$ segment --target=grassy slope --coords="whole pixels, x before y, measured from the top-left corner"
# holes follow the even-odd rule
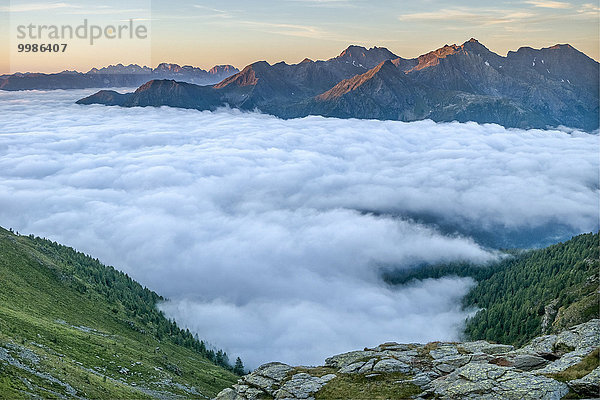
[[[89,277],[78,275],[70,263],[61,258],[65,254],[65,248],[47,241],[16,235],[0,228],[0,398],[27,398],[37,395],[47,398],[78,397],[117,399],[121,398],[172,397],[199,398],[212,397],[220,390],[236,382],[236,376],[211,362],[196,351],[177,344],[167,336],[159,340],[153,332],[153,324],[165,317],[153,315],[153,322],[141,315],[132,316],[119,300],[100,291],[89,281]],[[108,269],[90,258],[89,262],[96,263],[95,267]],[[153,299],[159,297],[147,290]],[[119,274],[110,269],[110,274]],[[140,287],[132,282],[131,287]]]

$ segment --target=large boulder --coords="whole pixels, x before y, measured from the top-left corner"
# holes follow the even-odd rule
[[[275,399],[308,399],[313,398],[312,395],[317,392],[330,380],[337,376],[334,374],[330,374],[320,377],[311,376],[309,373],[299,373],[292,376],[288,381],[284,383],[280,390],[278,390],[275,396]]]
[[[513,366],[517,369],[523,370],[525,371],[529,371],[541,368],[545,366],[549,361],[541,357],[535,355],[527,354],[520,354],[515,357],[513,361]]]
[[[547,400],[560,399],[570,391],[567,385],[550,378],[538,376],[527,372],[518,372],[510,368],[489,364],[476,363],[466,365],[443,377],[433,380],[426,388],[426,393],[442,399],[475,399],[538,400],[542,399]]]
[[[405,363],[399,360],[392,358],[384,358],[379,361],[373,366],[372,370],[373,372],[392,373],[396,372],[403,373],[407,373],[411,371],[411,367]]]
[[[429,351],[430,356],[434,359],[439,359],[460,354],[455,344],[439,344],[434,348]]]
[[[597,367],[591,372],[585,376],[579,379],[571,380],[568,384],[573,390],[579,394],[584,396],[588,396],[592,398],[600,398],[600,367]]]
[[[510,345],[498,344],[493,344],[483,340],[478,341],[461,343],[458,347],[460,350],[465,351],[469,353],[483,353],[493,355],[503,354],[514,350],[514,347]]]
[[[594,349],[593,347],[591,348],[585,348],[576,350],[565,354],[556,360],[551,362],[542,368],[535,370],[534,373],[542,375],[556,373],[561,372],[572,366],[578,364],[582,361],[584,357],[591,353]]]
[[[341,354],[330,357],[325,360],[325,366],[337,368],[341,368],[350,364],[352,364],[360,360],[371,357],[376,356],[377,352],[369,350],[364,351],[354,351]]]

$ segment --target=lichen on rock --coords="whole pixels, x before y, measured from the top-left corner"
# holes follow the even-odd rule
[[[460,343],[438,342],[426,344],[401,344],[390,342],[372,348],[344,353],[328,358],[323,367],[294,367],[279,363],[265,364],[240,380],[238,384],[219,393],[217,400],[290,399],[368,398],[463,399],[502,399],[559,400],[571,392],[586,396],[597,396],[600,382],[600,366],[588,367],[590,359],[598,356],[594,352],[600,345],[600,320],[596,319],[573,327],[555,335],[547,335],[533,339],[529,344],[517,350],[508,345],[477,341]],[[559,379],[558,374],[570,371],[577,367],[579,375]],[[588,365],[583,371],[578,365],[583,361]]]

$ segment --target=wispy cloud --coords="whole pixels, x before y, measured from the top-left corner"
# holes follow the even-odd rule
[[[564,2],[557,1],[541,0],[530,0],[525,3],[530,4],[536,7],[546,8],[559,9],[565,9],[570,8],[573,6],[571,4]]]
[[[207,13],[207,16],[221,18],[233,18],[232,12],[224,10],[206,6],[202,5],[196,5],[198,4],[192,6],[195,8],[201,10]]]
[[[0,7],[0,11],[9,12],[25,12],[42,11],[76,7],[77,6],[72,5],[62,2],[58,3],[29,3],[17,5],[13,5],[5,6]]]
[[[588,17],[592,17],[596,19],[600,16],[600,8],[597,4],[589,3],[585,3],[576,11],[579,15]]]
[[[535,17],[536,13],[525,11],[519,11],[500,9],[479,9],[475,10],[471,8],[449,8],[436,11],[405,14],[399,16],[398,19],[402,21],[417,21],[421,22],[426,21],[434,22],[447,21],[451,21],[455,25],[459,22],[467,23],[481,26],[482,25],[508,24],[529,18]]]
[[[330,33],[316,26],[282,23],[271,23],[260,21],[238,21],[238,23],[242,24],[252,29],[274,34],[310,38],[322,38],[330,35]]]
[[[134,13],[137,14],[144,13],[148,14],[152,11],[149,9],[144,9],[140,8],[134,9],[128,9],[106,8],[82,8],[80,9],[76,9],[63,12],[62,14],[69,15],[105,15],[126,14],[130,14]]]
[[[0,11],[15,13],[20,13],[46,11],[53,11],[57,14],[66,15],[110,15],[138,13],[150,13],[151,9],[149,8],[135,8],[113,7],[106,5],[85,5],[73,4],[62,2],[56,2],[54,3],[38,3],[12,4],[9,6],[0,7]]]
[[[446,24],[445,29],[456,30],[464,30],[464,25],[475,27],[486,27],[501,26],[504,30],[514,32],[518,31],[535,32],[547,31],[554,28],[548,23],[576,19],[582,20],[597,19],[599,15],[599,7],[591,3],[584,4],[577,9],[573,8],[570,4],[562,2],[539,0],[532,0],[527,2],[530,6],[522,10],[503,8],[478,8],[456,7],[424,12],[409,13],[398,16],[398,20],[405,22]],[[551,10],[561,10],[560,14]],[[547,9],[546,13],[539,8]],[[539,24],[548,24],[543,27]]]
[[[348,0],[288,0],[286,1],[297,3],[301,3],[306,6],[316,7],[339,8],[358,8],[359,6],[355,3]]]

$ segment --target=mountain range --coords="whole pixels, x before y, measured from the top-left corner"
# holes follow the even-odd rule
[[[504,56],[497,55],[473,38],[460,45],[448,45],[409,60],[398,56],[385,48],[350,46],[336,57],[322,61],[304,60],[297,64],[257,62],[211,86],[201,86],[175,79],[153,79],[143,84],[134,92],[125,94],[104,90],[78,101],[79,104],[100,104],[126,106],[168,106],[206,110],[227,106],[244,110],[257,110],[283,118],[292,118],[316,115],[331,117],[410,121],[429,119],[440,122],[449,121],[491,123],[520,128],[543,128],[563,126],[592,131],[599,127],[599,63],[566,43],[540,49],[523,47]]]
[[[207,71],[203,69],[191,66],[181,66],[169,63],[161,63],[155,69],[135,64],[126,65],[119,64],[101,68],[93,68],[85,73],[74,71],[64,71],[54,74],[32,73],[20,73],[0,76],[0,89],[4,90],[63,89],[101,88],[106,87],[135,87],[154,79],[174,79],[199,85],[209,85],[217,83],[240,71],[231,65],[217,65]]]

